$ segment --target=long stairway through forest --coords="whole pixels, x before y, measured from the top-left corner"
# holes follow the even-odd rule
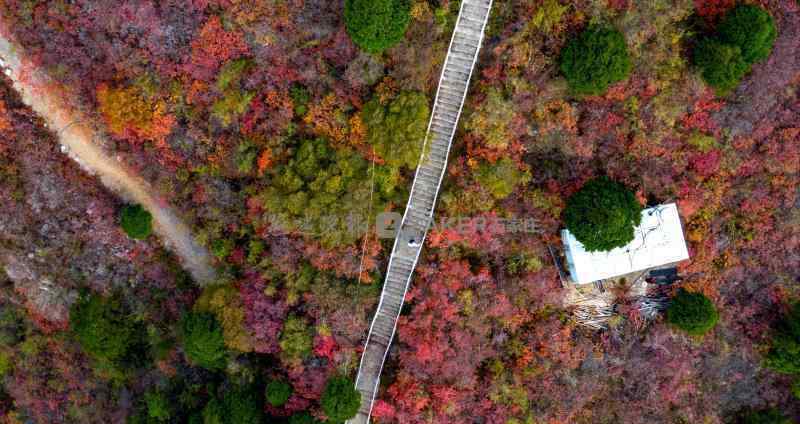
[[[493,0],[462,0],[459,13],[441,75],[419,165],[417,169],[408,201],[391,254],[380,301],[369,331],[355,384],[362,397],[360,412],[347,423],[354,424],[368,424],[374,400],[377,394],[382,369],[395,333],[397,320],[430,223],[433,219],[434,208],[445,170],[450,148],[467,93],[471,76],[477,60]]]

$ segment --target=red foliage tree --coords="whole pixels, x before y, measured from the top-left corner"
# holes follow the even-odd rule
[[[239,58],[248,54],[249,50],[242,33],[237,31],[229,31],[224,28],[221,19],[217,16],[212,16],[205,23],[191,44],[192,51],[190,60],[186,67],[186,71],[196,79],[207,81],[212,79],[221,65],[229,60]]]
[[[239,289],[245,312],[245,324],[252,334],[254,343],[254,351],[261,353],[268,353],[275,354],[281,350],[278,344],[280,332],[283,326],[283,322],[288,312],[288,305],[277,295],[269,295],[265,293],[268,283],[260,275],[250,275],[243,281],[239,283]]]

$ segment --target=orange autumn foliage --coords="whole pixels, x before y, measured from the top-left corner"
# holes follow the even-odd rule
[[[366,128],[360,115],[355,115],[350,118],[349,123],[349,136],[348,140],[349,144],[355,146],[363,144],[366,136]]]
[[[99,109],[108,127],[113,134],[119,137],[132,140],[141,139],[157,142],[164,141],[170,133],[175,122],[175,118],[166,112],[166,103],[160,99],[155,101],[147,99],[141,91],[135,87],[112,88],[104,83],[97,88],[97,98],[100,105]]]
[[[276,2],[268,0],[227,0],[224,5],[227,16],[230,16],[232,20],[243,27],[247,27],[260,22],[267,23],[276,28],[291,26],[292,10],[292,4],[289,2]],[[266,35],[261,35],[261,39],[267,37]]]
[[[4,133],[12,130],[13,128],[9,120],[8,113],[5,102],[0,99],[0,133]]]
[[[559,130],[569,134],[577,134],[578,112],[571,104],[561,99],[557,99],[548,102],[544,105],[534,111],[534,117],[539,125],[539,131],[545,135]]]
[[[370,273],[374,272],[378,267],[378,257],[382,249],[379,238],[373,237],[373,233],[369,232],[363,236],[366,238],[361,247],[362,262],[361,263],[361,274],[357,277],[361,283],[368,285],[373,283]]]
[[[9,117],[5,102],[0,99],[0,157],[7,151],[9,146],[10,140],[13,140],[14,129]]]
[[[222,136],[213,141],[212,151],[207,156],[208,164],[212,166],[212,168],[219,169],[224,168],[226,162],[229,157],[231,152],[235,145],[235,141],[229,137]]]
[[[202,96],[203,96],[208,92],[209,88],[208,83],[198,80],[193,80],[189,88],[188,93],[186,100],[188,104],[192,105],[201,103]]]
[[[265,170],[271,167],[274,161],[273,160],[272,152],[270,149],[266,149],[262,151],[257,160],[257,166],[259,174],[263,174]]]
[[[700,293],[712,300],[716,301],[720,300],[719,287],[719,280],[713,276],[699,276],[695,278],[690,278],[681,285],[681,288],[691,292]]]
[[[390,77],[385,77],[377,86],[375,89],[375,93],[378,98],[380,103],[384,105],[397,96],[400,91],[396,81]]]
[[[314,133],[329,140],[334,146],[346,146],[351,147],[367,160],[373,161],[377,164],[386,163],[375,152],[372,146],[366,143],[367,133],[367,127],[360,114],[354,114],[348,117],[346,108],[349,109],[349,102],[331,93],[324,97],[321,102],[310,105],[308,112],[303,119],[304,123],[312,127]]]
[[[533,351],[530,346],[524,346],[520,355],[516,358],[515,365],[516,367],[521,369],[527,367],[533,360],[535,355]]]
[[[327,138],[331,141],[337,144],[345,142],[349,131],[342,118],[344,112],[339,104],[340,102],[334,94],[330,92],[320,103],[312,105],[304,118],[304,122],[312,127],[314,132],[319,135]]]

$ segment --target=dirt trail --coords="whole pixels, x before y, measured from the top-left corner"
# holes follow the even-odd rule
[[[60,143],[68,149],[71,157],[82,165],[97,174],[105,185],[128,200],[141,204],[153,215],[155,232],[161,236],[166,246],[181,258],[184,266],[199,284],[207,284],[214,280],[215,272],[211,264],[211,257],[207,250],[195,241],[190,230],[174,212],[155,197],[148,183],[101,150],[93,140],[102,140],[102,136],[84,122],[90,122],[78,112],[74,111],[57,93],[52,82],[39,72],[27,74],[26,69],[31,69],[18,54],[15,45],[0,34],[0,65],[6,67],[6,73],[14,83],[14,87],[20,94],[24,102],[43,118],[49,127],[57,132]]]

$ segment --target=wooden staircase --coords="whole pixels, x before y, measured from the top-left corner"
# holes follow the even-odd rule
[[[357,415],[347,422],[353,424],[368,424],[374,400],[377,394],[381,372],[395,332],[397,320],[430,223],[433,218],[434,207],[446,167],[449,151],[467,93],[470,79],[478,56],[492,5],[492,0],[462,0],[459,14],[443,68],[421,156],[403,218],[393,247],[379,304],[369,331],[356,380],[356,387],[362,397],[361,409]]]

